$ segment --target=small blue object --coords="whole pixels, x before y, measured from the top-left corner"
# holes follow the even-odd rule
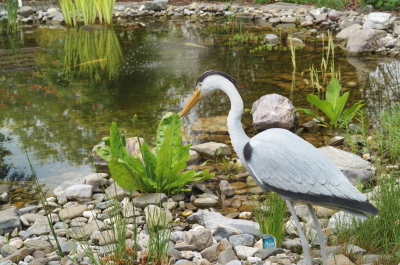
[[[268,247],[272,247],[276,248],[276,241],[275,237],[272,236],[267,234],[263,234],[265,235],[262,235],[263,245],[263,249],[270,248]]]

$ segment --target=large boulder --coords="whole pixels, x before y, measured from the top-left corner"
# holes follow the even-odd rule
[[[222,148],[222,152],[218,155],[218,158],[222,158],[226,156],[231,158],[231,152],[229,146],[225,144],[221,143],[211,142],[207,142],[209,143],[205,143],[197,145],[191,146],[190,149],[195,151],[200,154],[201,157],[208,159],[215,160],[217,159],[216,155],[216,151],[221,147]]]
[[[167,9],[168,1],[166,0],[155,0],[153,1],[149,1],[145,2],[145,9],[147,10],[151,10],[158,11],[165,10]]]
[[[366,28],[361,30],[357,31],[352,35],[350,37],[347,43],[346,48],[346,54],[349,56],[358,56],[363,54],[372,52],[378,49],[382,46],[379,39],[379,36],[376,30],[368,28]]]
[[[291,101],[285,97],[277,94],[271,94],[261,97],[260,99],[253,103],[252,109],[253,119],[253,123],[256,130],[260,132],[272,128],[281,128],[289,130],[294,130],[298,123],[298,119],[296,113],[296,109],[293,105]]]
[[[323,147],[318,149],[325,155],[337,166],[353,185],[356,184],[358,178],[359,179],[364,182],[369,182],[374,175],[374,169],[371,163],[352,153],[348,152],[335,148],[331,146],[326,146],[328,147]]]
[[[396,16],[392,15],[394,14],[379,12],[373,12],[366,16],[365,17],[365,21],[363,27],[365,30],[366,28],[373,29],[384,30],[392,28],[393,25],[396,20]]]
[[[354,24],[352,25],[347,27],[342,30],[336,35],[336,39],[339,40],[347,40],[351,37],[350,36],[354,35],[354,33],[362,29],[362,26],[358,24]]]

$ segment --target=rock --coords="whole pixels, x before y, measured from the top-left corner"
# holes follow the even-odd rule
[[[313,219],[310,212],[307,206],[308,205],[296,205],[294,208],[297,216],[301,218],[303,221],[307,222]]]
[[[237,246],[234,248],[236,253],[238,257],[242,259],[246,259],[249,257],[254,257],[259,251],[260,253],[260,249],[251,247],[243,246]]]
[[[328,14],[329,19],[332,21],[336,21],[340,18],[342,14],[339,12],[335,10],[330,10]]]
[[[279,43],[279,37],[274,34],[267,34],[264,38],[264,42],[268,44],[275,44]]]
[[[350,38],[350,36],[352,36],[357,32],[362,29],[362,26],[358,24],[354,24],[352,25],[347,27],[343,29],[336,35],[336,39],[339,40],[346,40]]]
[[[363,27],[365,29],[376,29],[383,30],[392,28],[397,17],[390,13],[378,12],[373,12],[365,16],[365,21]]]
[[[217,261],[218,257],[219,254],[223,251],[228,250],[232,250],[232,246],[226,238],[224,238],[218,243],[206,248],[202,251],[200,253],[202,257],[210,261],[210,262],[214,262]]]
[[[246,220],[235,219],[231,219],[223,216],[222,214],[215,212],[210,212],[206,210],[200,210],[188,217],[188,220],[191,221],[196,222],[202,225],[203,225],[211,230],[213,230],[219,225],[228,225],[236,227],[236,225],[243,225],[250,226],[258,230],[259,226],[258,223]]]
[[[213,233],[213,234],[215,238],[228,238],[233,235],[237,235],[242,234],[242,231],[239,230],[232,226],[226,225],[220,225],[216,227]]]
[[[34,248],[30,248],[24,247],[22,248],[10,255],[2,259],[0,262],[11,261],[11,262],[16,263],[25,259],[23,258],[31,254],[35,249]]]
[[[233,248],[240,245],[245,246],[253,246],[254,242],[254,237],[253,235],[245,234],[241,234],[239,235],[233,235],[229,237],[229,241],[231,244]]]
[[[117,197],[118,201],[122,201],[130,192],[125,189],[121,188],[115,181],[105,190],[106,198],[110,200],[116,197]],[[137,194],[137,192],[133,192],[132,195]],[[139,195],[138,197],[140,197]]]
[[[87,181],[83,178],[79,177],[72,180],[66,181],[61,184],[56,188],[55,187],[54,191],[53,191],[56,196],[59,196],[66,193],[64,192],[71,186],[81,184],[85,184],[86,182]]]
[[[194,250],[197,251],[201,251],[208,247],[212,245],[213,241],[213,237],[211,231],[205,228],[201,228],[194,231],[190,231],[184,232],[183,237],[184,241],[189,245],[190,245],[194,246]]]
[[[352,153],[348,152],[330,146],[328,147],[323,147],[318,149],[325,155],[337,166],[353,185],[355,185],[359,177],[363,182],[369,182],[374,175],[374,169],[371,163]]]
[[[218,256],[218,264],[225,265],[234,260],[238,261],[238,265],[242,265],[241,264],[236,255],[234,251],[232,250],[223,250]],[[233,263],[231,264],[233,265]]]
[[[291,101],[283,96],[276,94],[270,94],[262,97],[260,99],[253,103],[252,109],[253,117],[253,122],[255,129],[259,132],[266,130],[270,128],[281,128],[285,129],[290,130],[294,129],[297,125],[298,119],[296,115],[296,110]]]
[[[347,43],[346,48],[346,54],[349,56],[357,56],[365,53],[369,53],[374,51],[381,47],[381,43],[380,43],[378,34],[377,34],[376,30],[367,28],[365,28],[356,32],[355,31],[353,35],[351,35]]]
[[[11,255],[16,252],[17,252],[18,249],[15,247],[9,244],[5,244],[1,247],[0,252],[0,254],[4,257],[10,256]]]
[[[349,229],[353,227],[354,217],[352,214],[347,213],[343,211],[340,211],[332,216],[329,220],[328,225],[327,227],[332,229],[335,233],[341,228],[345,228]],[[360,219],[356,221],[364,221]]]
[[[327,259],[327,265],[353,265],[355,264],[351,262],[350,259],[342,254],[332,257],[328,258]]]
[[[28,18],[32,13],[36,12],[36,9],[32,8],[34,7],[29,6],[24,6],[20,7],[18,11],[21,16],[25,18]]]
[[[27,213],[29,214],[25,214],[20,217],[24,218],[27,222],[32,223],[36,222],[35,221],[39,219],[46,220],[47,220],[47,217],[43,215],[39,214],[31,213]]]
[[[57,25],[62,24],[60,23],[64,21],[64,19],[62,13],[57,11],[57,13],[56,11],[50,23],[53,25]]]
[[[61,220],[71,219],[75,217],[82,216],[83,212],[88,210],[88,207],[85,205],[76,205],[78,206],[74,206],[66,208],[65,208],[59,211],[59,213],[58,213]]]
[[[229,183],[229,182],[225,180],[221,180],[219,184],[219,189],[221,193],[222,194],[226,196],[226,198],[229,198],[234,196],[233,188],[232,187]]]
[[[167,9],[168,1],[166,0],[152,0],[154,1],[149,1],[145,2],[145,9],[147,10],[151,10],[156,11],[165,10]]]
[[[47,220],[39,219],[37,219],[32,226],[27,229],[28,232],[32,232],[35,235],[45,235],[49,234],[51,230],[50,227],[50,226]]]
[[[217,149],[221,147],[222,148],[222,152],[218,155],[218,158],[231,157],[231,152],[229,146],[225,144],[221,143],[212,142],[208,142],[206,143],[195,145],[190,147],[190,149],[195,151],[199,153],[203,158],[208,159],[215,161],[217,159],[216,154]]]
[[[144,193],[136,197],[132,200],[132,204],[137,207],[145,208],[148,205],[155,205],[160,206],[169,199],[168,198],[164,193]]]
[[[172,220],[172,215],[170,211],[168,210],[164,210],[159,207],[155,205],[148,205],[144,210],[146,221],[147,226],[157,226],[166,227]]]
[[[294,252],[298,251],[302,249],[302,247],[301,243],[300,238],[291,239],[285,238],[285,239],[282,244],[282,248],[287,249],[294,253]]]
[[[0,196],[0,202],[7,203],[9,202],[9,196],[7,192],[3,192]]]
[[[15,207],[10,207],[10,208],[3,211],[0,211],[0,229],[1,229],[6,233],[10,233],[16,228],[18,228],[18,230],[22,230],[21,222],[20,220],[21,212]]]
[[[283,249],[279,248],[268,247],[268,248],[263,249],[255,256],[257,256],[263,260],[264,260],[271,256],[276,256],[274,255],[280,254],[286,252]]]
[[[76,252],[78,245],[77,243],[71,240],[64,242],[61,246],[61,250],[64,255],[69,255],[72,251],[75,252]]]
[[[86,181],[85,185],[91,185],[92,187],[93,192],[102,192],[103,190],[101,187],[107,184],[108,182],[106,178],[107,176],[108,178],[108,174],[104,173],[98,173],[96,174],[91,174],[84,177],[84,178]]]
[[[195,207],[203,208],[216,207],[219,203],[218,201],[212,198],[197,198],[193,201],[193,205],[197,206]]]
[[[68,200],[76,200],[80,202],[86,202],[91,200],[92,198],[93,191],[93,187],[92,185],[80,184],[78,185],[74,185],[67,188],[65,194]]]
[[[47,241],[42,240],[38,239],[34,239],[34,240],[29,239],[24,242],[25,246],[29,247],[33,247],[35,250],[35,252],[38,251],[42,252],[45,254],[51,253],[53,250],[53,249],[50,243]],[[34,256],[36,259],[35,253],[34,253],[31,255]]]
[[[186,161],[188,165],[189,164],[202,160],[201,159],[201,155],[197,152],[193,150],[189,150],[190,158]]]

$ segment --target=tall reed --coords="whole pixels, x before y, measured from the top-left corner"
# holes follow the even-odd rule
[[[18,25],[17,21],[18,17],[18,0],[7,0],[7,18],[8,16],[7,25],[7,33],[16,33],[17,29],[18,29]]]

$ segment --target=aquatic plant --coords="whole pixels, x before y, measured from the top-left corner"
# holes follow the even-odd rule
[[[7,0],[6,2],[7,18],[6,22],[2,25],[1,26],[2,28],[5,27],[8,34],[14,34],[16,33],[19,26],[18,21],[17,23],[18,17],[18,0]]]
[[[105,160],[109,162],[108,166],[113,177],[119,186],[131,191],[138,190],[145,192],[151,192],[174,193],[187,190],[183,188],[187,183],[197,181],[202,181],[213,176],[206,170],[199,172],[192,170],[181,173],[181,170],[185,169],[190,156],[189,152],[190,144],[183,146],[180,128],[182,123],[178,115],[167,113],[162,119],[158,127],[156,140],[155,155],[150,149],[147,143],[140,144],[140,140],[138,139],[142,159],[137,156],[131,157],[126,148],[124,143],[125,141],[118,130],[116,123],[113,123],[110,129],[110,136],[103,139],[106,146],[97,148],[97,153]],[[139,137],[136,125],[133,132]],[[137,124],[137,115],[134,119],[134,124]]]
[[[331,129],[343,128],[351,121],[356,114],[359,109],[364,106],[362,99],[356,103],[351,107],[344,110],[344,107],[350,94],[350,90],[341,96],[340,95],[341,86],[338,79],[333,78],[329,84],[327,89],[326,96],[326,100],[322,100],[317,96],[310,93],[307,97],[307,101],[315,106],[326,114],[330,120],[330,124],[326,122],[316,115],[312,110],[308,109],[297,109],[297,111],[302,112],[315,118],[327,127]]]
[[[260,228],[260,232],[263,234],[268,234],[273,236],[276,238],[277,246],[280,246],[282,243],[286,232],[284,228],[285,220],[285,215],[287,206],[284,200],[282,200],[278,194],[272,191],[264,202],[260,203],[259,207],[254,208],[253,211],[256,220],[259,224]]]

